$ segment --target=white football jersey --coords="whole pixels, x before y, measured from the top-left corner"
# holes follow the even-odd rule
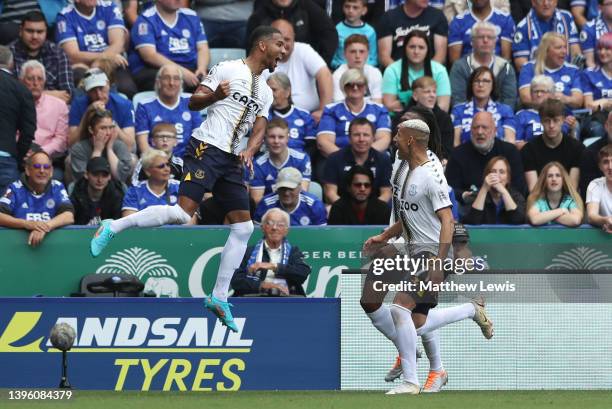
[[[273,100],[272,92],[262,76],[252,73],[244,60],[223,61],[212,68],[201,84],[214,91],[222,80],[230,81],[230,91],[229,96],[209,106],[207,110],[207,118],[198,129],[194,131],[193,137],[197,139],[210,144],[228,153],[239,154],[240,142],[252,127],[257,117],[267,118],[269,110]]]

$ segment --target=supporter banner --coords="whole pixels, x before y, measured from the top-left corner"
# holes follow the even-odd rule
[[[47,296],[67,296],[77,291],[81,277],[86,274],[120,272],[135,275],[146,284],[146,290],[150,290],[162,297],[202,297],[213,289],[221,252],[228,234],[226,228],[186,227],[168,227],[153,229],[135,229],[124,232],[116,238],[101,257],[94,259],[89,255],[89,241],[93,232],[92,228],[67,228],[52,232],[37,249],[27,246],[27,231],[0,229],[0,274],[2,278],[0,296],[30,296],[40,294]],[[595,229],[482,227],[470,228],[471,246],[475,253],[484,257],[491,268],[548,268],[560,265],[569,268],[587,268],[605,252],[609,258],[612,238]],[[336,297],[340,295],[339,279],[342,269],[359,267],[361,246],[365,239],[381,231],[382,226],[366,227],[336,227],[292,228],[288,239],[305,253],[306,260],[312,267],[312,274],[304,286],[309,297]],[[252,238],[252,244],[262,236],[257,231]]]
[[[59,385],[61,370],[61,352],[51,347],[48,336],[53,324],[67,322],[76,329],[77,337],[73,348],[68,354],[68,379],[76,389],[117,390],[186,390],[201,391],[268,390],[331,390],[340,388],[340,307],[338,299],[235,299],[234,316],[240,331],[232,334],[211,314],[204,311],[201,299],[166,299],[36,298],[20,299],[0,298],[0,388],[53,388]]]

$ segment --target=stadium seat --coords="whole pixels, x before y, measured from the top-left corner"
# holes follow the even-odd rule
[[[150,99],[152,99],[156,97],[156,95],[154,91],[144,91],[138,93],[134,95],[132,99],[132,103],[134,108],[134,110],[136,110],[139,104]]]
[[[309,185],[309,187],[308,192],[316,196],[321,200],[323,201],[323,193],[321,185],[317,182],[311,181]]]
[[[210,59],[209,68],[223,61],[240,59],[246,57],[246,53],[244,49],[232,48],[210,48]]]
[[[584,146],[587,147],[598,141],[602,137],[592,137],[585,139],[583,142]]]

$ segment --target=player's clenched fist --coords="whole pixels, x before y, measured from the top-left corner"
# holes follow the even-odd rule
[[[217,99],[217,100],[221,100],[229,96],[230,90],[230,85],[229,81],[225,80],[224,80],[219,83],[214,93]]]

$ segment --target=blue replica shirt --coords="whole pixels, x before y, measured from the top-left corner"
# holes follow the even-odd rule
[[[535,138],[543,134],[543,127],[538,111],[534,109],[522,109],[516,113],[516,140],[530,141]],[[562,126],[562,133],[567,134],[570,132],[569,124],[565,123]]]
[[[124,197],[122,206],[122,210],[133,210],[138,211],[154,205],[173,205],[177,203],[178,197],[178,191],[180,182],[174,179],[169,179],[166,191],[160,195],[153,193],[150,189],[146,180],[138,183],[138,185],[132,186],[130,187]]]
[[[327,225],[327,214],[324,203],[314,195],[307,192],[301,191],[299,195],[298,203],[295,209],[289,213],[291,226]],[[279,200],[278,194],[272,193],[264,197],[257,206],[254,217],[255,222],[261,223],[261,219],[266,211],[272,208],[279,208],[284,210]]]
[[[524,57],[530,60],[534,58],[536,50],[540,43],[542,36],[547,32],[554,31],[564,35],[568,39],[569,45],[579,44],[578,32],[573,17],[569,11],[565,10],[556,9],[555,13],[552,18],[547,21],[540,20],[532,8],[525,18],[519,22],[516,28],[513,44],[513,58],[517,58]],[[568,51],[567,59],[569,62],[571,57]]]
[[[132,46],[128,58],[129,65],[133,73],[140,71],[145,65],[138,52],[139,47],[154,47],[157,52],[176,63],[193,71],[197,66],[197,46],[208,42],[202,25],[195,11],[190,9],[182,8],[177,11],[177,20],[173,26],[168,26],[157,12],[157,8],[154,6],[144,11],[137,19],[131,31]]]
[[[292,167],[298,169],[302,174],[303,180],[310,181],[311,177],[311,162],[309,157],[306,153],[297,151],[289,148],[289,153],[285,162],[278,167],[272,163],[267,152],[257,158],[254,162],[254,173],[253,177],[249,182],[251,189],[264,189],[264,196],[273,192],[273,186],[277,178],[278,172],[285,167]]]
[[[92,16],[83,16],[72,4],[61,11],[57,18],[56,44],[60,45],[68,41],[76,40],[80,51],[93,52],[104,52],[109,46],[109,42],[108,31],[113,28],[120,28],[126,30],[123,18],[120,10],[114,5],[112,1],[98,1]]]
[[[283,114],[277,111],[271,109],[268,118],[268,122],[275,118],[280,118],[286,121],[289,128],[289,136],[288,147],[303,152],[306,144],[306,140],[316,140],[316,132],[315,123],[309,112],[293,105],[287,113]]]
[[[354,119],[360,117],[365,118],[374,124],[375,131],[383,131],[385,130],[390,132],[391,126],[390,118],[387,110],[383,105],[374,103],[366,103],[360,113],[352,113],[343,101],[326,105],[320,121],[317,134],[330,133],[335,135],[335,144],[341,149],[349,144],[348,134],[350,122]]]
[[[134,111],[131,101],[116,93],[110,91],[109,95],[109,99],[106,105],[106,109],[111,111],[114,121],[118,124],[121,129],[134,126]],[[69,117],[69,126],[79,126],[80,122],[91,102],[87,95],[80,95],[74,98],[70,108]]]
[[[582,79],[581,83],[584,96],[585,95],[591,95],[594,101],[603,98],[612,98],[612,80],[600,66],[588,69],[582,72]]]
[[[581,48],[583,52],[595,52],[597,43],[598,40],[605,34],[612,31],[599,13],[596,18],[588,22],[584,25],[580,35]]]
[[[482,110],[476,107],[474,101],[459,104],[454,107],[451,114],[454,128],[461,128],[461,143],[469,141],[471,136],[471,126],[474,115],[478,112],[483,111],[490,112],[495,120],[497,132],[496,137],[504,139],[504,129],[513,129],[516,133],[516,127],[513,109],[505,104],[496,102],[489,100],[487,104],[486,109]]]
[[[566,62],[562,67],[554,70],[544,69],[544,74],[552,79],[555,84],[555,92],[562,92],[564,95],[571,96],[572,91],[577,91],[582,93],[581,72],[576,66]],[[523,65],[519,75],[519,89],[530,86],[531,81],[535,75],[535,61],[530,61]]]
[[[190,111],[188,106],[189,102],[189,97],[180,97],[175,106],[165,106],[158,97],[144,102],[137,106],[135,122],[136,134],[140,134],[146,132],[150,133],[155,125],[159,123],[169,123],[175,125],[177,136],[177,144],[172,152],[174,156],[182,157],[184,153],[185,147],[193,131],[199,127],[203,121],[199,112]]]
[[[471,34],[472,27],[479,21],[469,9],[464,12],[454,17],[450,24],[449,29],[448,43],[449,47],[455,45],[462,45],[462,56],[472,53]],[[511,15],[497,9],[493,9],[491,14],[483,20],[494,25],[498,28],[498,35],[495,52],[496,55],[501,55],[501,44],[502,40],[512,43],[515,29],[515,25]]]
[[[0,212],[12,215],[13,217],[30,221],[49,221],[57,215],[65,211],[73,211],[73,207],[66,190],[61,182],[55,180],[51,180],[44,192],[40,195],[36,195],[30,191],[21,179],[10,184],[0,199]]]
[[[598,5],[598,0],[570,0],[570,8],[577,7],[584,7],[586,12],[585,16],[588,21],[592,20],[599,14]]]
[[[348,25],[345,21],[341,21],[336,25],[336,29],[338,36],[338,46],[331,63],[332,68],[336,68],[347,62],[344,57],[344,41],[351,35],[356,34],[360,34],[364,36],[368,39],[369,47],[369,52],[367,64],[374,66],[378,66],[377,45],[377,39],[375,30],[371,25],[364,23],[360,26],[354,26]]]

